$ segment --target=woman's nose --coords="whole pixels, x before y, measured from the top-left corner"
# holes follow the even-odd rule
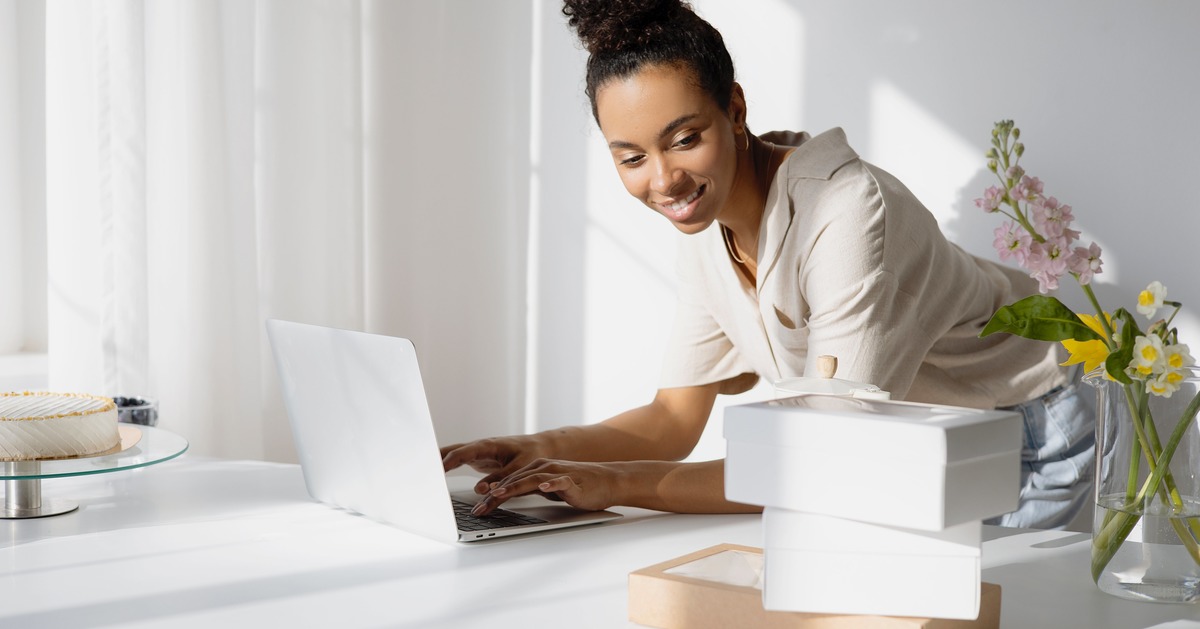
[[[668,159],[660,158],[654,160],[654,167],[652,180],[651,184],[654,192],[664,196],[673,196],[673,193],[682,179],[682,172],[680,169],[673,167]]]

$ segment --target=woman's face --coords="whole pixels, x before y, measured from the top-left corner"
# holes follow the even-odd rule
[[[650,208],[661,214],[683,233],[693,234],[702,231],[717,219],[730,195],[736,178],[738,154],[735,144],[733,116],[740,119],[742,102],[737,93],[730,112],[722,111],[712,97],[696,85],[689,73],[671,65],[646,66],[631,77],[611,81],[599,89],[596,95],[597,117],[622,182],[629,193]]]

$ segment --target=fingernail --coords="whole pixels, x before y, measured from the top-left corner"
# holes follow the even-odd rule
[[[491,493],[492,496],[501,496],[507,493],[507,489],[503,487],[495,488]]]
[[[539,484],[539,489],[544,490],[546,490],[550,488],[550,483],[546,482]]]
[[[484,494],[489,490],[489,486],[485,483],[479,482],[474,488],[475,493],[480,494]]]
[[[472,515],[480,515],[485,510],[483,501],[476,504],[472,510]]]

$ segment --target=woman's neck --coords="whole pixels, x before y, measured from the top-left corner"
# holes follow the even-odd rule
[[[777,151],[777,146],[751,135],[748,149],[739,153],[738,168],[735,184],[729,198],[718,219],[722,226],[729,231],[736,256],[747,260],[756,258],[758,246],[759,231],[771,181],[782,160],[783,151]]]

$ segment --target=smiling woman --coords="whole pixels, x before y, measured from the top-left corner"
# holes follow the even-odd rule
[[[698,233],[711,225],[733,189],[737,172],[744,172],[749,165],[739,166],[739,153],[729,149],[730,117],[692,83],[677,81],[677,71],[669,68],[651,68],[629,78],[612,83],[602,91],[598,100],[598,111],[604,113],[599,123],[606,136],[619,175],[628,192],[650,208],[662,214],[684,233]]]
[[[876,384],[900,399],[986,408],[1011,407],[1025,415],[1027,438],[1020,509],[999,522],[1041,528],[1067,525],[1085,503],[1092,455],[1092,418],[1065,369],[1057,365],[1054,350],[1017,337],[977,336],[999,303],[1032,293],[1037,285],[1023,273],[973,257],[946,240],[929,211],[896,178],[859,158],[839,128],[820,134],[777,132],[755,135],[746,127],[747,101],[719,31],[678,0],[566,0],[563,11],[589,52],[586,92],[625,191],[685,235],[680,247],[679,309],[657,393],[651,402],[598,424],[443,447],[445,469],[467,464],[488,474],[475,488],[483,497],[476,510],[487,513],[512,496],[536,491],[587,508],[627,505],[679,511],[733,511],[754,509],[724,500],[722,461],[676,463],[694,448],[718,394],[742,393],[758,380],[815,375],[818,355],[837,355],[846,379]]]

